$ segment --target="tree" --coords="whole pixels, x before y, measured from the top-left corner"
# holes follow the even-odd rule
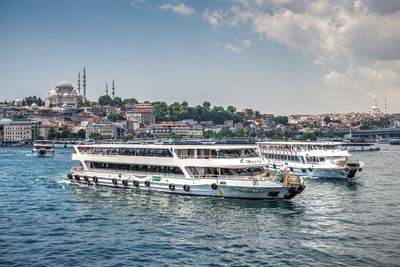
[[[187,101],[183,101],[181,104],[181,106],[186,107],[188,107],[188,102]]]
[[[102,95],[104,96],[100,96],[98,102],[99,105],[102,106],[109,105],[113,104],[113,102],[112,98],[108,95]]]
[[[113,104],[118,105],[119,105],[119,106],[123,104],[123,102],[121,98],[119,97],[115,97],[113,101]]]
[[[115,122],[118,120],[126,120],[126,118],[120,113],[115,112],[111,112],[107,117],[108,120]]]
[[[235,113],[236,112],[236,108],[232,106],[228,106],[226,110],[231,113]]]
[[[127,98],[123,100],[124,105],[125,104],[130,103],[135,103],[135,104],[139,102],[134,98]]]
[[[203,102],[202,106],[207,110],[209,110],[211,106],[210,102],[206,101],[204,102]]]
[[[96,139],[94,140],[104,139],[104,137],[99,133],[91,133],[89,136],[90,139]]]
[[[37,135],[36,140],[44,140],[46,139],[42,136],[38,136]]]
[[[50,140],[52,140],[56,138],[57,136],[57,130],[56,132],[55,128],[50,128],[47,138]]]
[[[325,116],[327,117],[324,117],[324,121],[326,125],[330,123],[331,123],[331,118],[329,116]]]
[[[21,114],[15,114],[15,116],[14,114],[12,118],[15,120],[20,119],[24,119],[27,117],[25,115]]]
[[[288,117],[286,116],[277,116],[275,119],[275,123],[278,124],[287,125],[288,123]]]
[[[86,131],[84,129],[80,129],[77,134],[78,139],[79,138],[83,138],[83,140],[86,136]]]

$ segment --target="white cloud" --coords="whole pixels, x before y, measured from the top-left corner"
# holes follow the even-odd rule
[[[194,9],[183,4],[179,4],[175,5],[168,3],[158,7],[160,8],[158,9],[168,10],[172,10],[172,11],[177,13],[181,15],[189,15],[195,13],[195,11]]]
[[[349,66],[346,71],[342,72],[332,71],[324,76],[324,81],[329,90],[328,95],[339,95],[350,98],[354,98],[354,101],[362,101],[363,97],[367,99],[378,98],[382,99],[386,97],[392,103],[400,103],[400,60],[395,61],[379,61],[373,64],[364,66]]]
[[[144,2],[144,0],[132,0],[130,3],[130,5],[133,7],[137,7],[135,8],[139,7],[140,4]]]
[[[214,27],[214,28],[222,26],[223,15],[221,11],[216,11],[210,12],[209,9],[207,9],[203,12],[203,16],[204,20]]]
[[[241,51],[242,50],[238,47],[232,44],[229,43],[221,45],[225,48],[225,50],[236,53],[240,53]]]
[[[251,40],[242,40],[241,43],[242,46],[245,47],[251,47],[253,44]]]
[[[317,1],[305,0],[290,1],[276,0],[237,0],[238,4],[229,9],[231,18],[224,21],[241,23],[250,25],[252,31],[259,34],[263,40],[268,41],[273,40],[289,47],[294,50],[302,51],[314,55],[318,62],[325,63],[337,62],[346,57],[359,58],[367,58],[379,60],[387,60],[400,59],[400,30],[400,5],[396,5],[392,0],[379,6],[375,0],[321,0]],[[389,6],[398,11],[390,13],[382,13],[382,9],[388,12]],[[381,7],[387,5],[386,9]]]

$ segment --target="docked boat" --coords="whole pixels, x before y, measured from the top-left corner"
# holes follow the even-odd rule
[[[390,139],[389,142],[390,145],[400,145],[400,138],[393,138],[395,139]]]
[[[53,144],[49,143],[34,143],[32,151],[33,155],[33,156],[40,157],[49,157],[54,156],[54,148]]]
[[[80,166],[72,169],[68,176],[71,181],[82,184],[114,187],[130,189],[135,189],[185,195],[236,198],[263,199],[289,199],[302,192],[304,188],[303,179],[298,175],[292,175],[285,173],[278,176],[269,172],[265,168],[267,161],[259,156],[256,145],[206,145],[202,144],[194,145],[162,144],[100,144],[96,145],[75,146],[72,159],[80,162]]]
[[[340,144],[340,148],[346,150],[350,152],[354,152],[371,151],[378,151],[381,149],[373,143],[363,142],[356,142],[349,140],[345,140]]]
[[[364,163],[360,161],[354,161],[350,160],[351,154],[346,150],[341,149],[338,147],[342,144],[338,142],[260,142],[258,144],[260,153],[267,161],[268,169],[273,170],[284,168],[290,169],[291,173],[309,177],[330,178],[355,178],[362,170]]]

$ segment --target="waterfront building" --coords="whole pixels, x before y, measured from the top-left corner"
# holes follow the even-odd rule
[[[77,89],[76,91],[70,82],[64,80],[58,83],[53,90],[49,92],[48,96],[45,100],[45,105],[46,107],[57,106],[61,106],[65,104],[71,106],[77,106],[79,102],[83,101],[83,97]]]
[[[99,134],[104,137],[108,138],[112,138],[114,135],[114,128],[112,124],[108,123],[101,124],[95,123],[91,123],[89,122],[85,129],[86,131],[86,137],[87,139],[90,138],[91,134]]]
[[[58,127],[56,125],[50,124],[43,124],[45,125],[40,125],[38,128],[38,136],[40,136],[44,138],[44,139],[48,139],[48,136],[51,128],[52,129],[57,130]]]
[[[136,104],[127,104],[125,107],[126,114],[127,120],[133,121],[137,121],[141,123],[146,125],[150,125],[155,123],[155,115],[153,109],[153,105],[149,103],[138,103]]]
[[[4,125],[4,142],[7,143],[11,143],[26,142],[28,143],[32,141],[32,122],[29,120],[17,120]]]

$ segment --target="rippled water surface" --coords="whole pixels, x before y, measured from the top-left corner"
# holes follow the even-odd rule
[[[275,201],[241,200],[186,197],[119,189],[79,186],[69,183],[65,177],[71,167],[78,163],[71,161],[71,149],[59,149],[55,158],[36,158],[29,155],[30,148],[0,148],[0,265],[53,266],[61,265],[76,266],[92,266],[153,265],[157,266],[220,265],[238,266],[249,265],[353,265],[398,266],[400,260],[400,146],[383,145],[381,152],[369,152],[354,154],[366,164],[362,177],[352,181],[307,180],[305,192],[293,199]]]

